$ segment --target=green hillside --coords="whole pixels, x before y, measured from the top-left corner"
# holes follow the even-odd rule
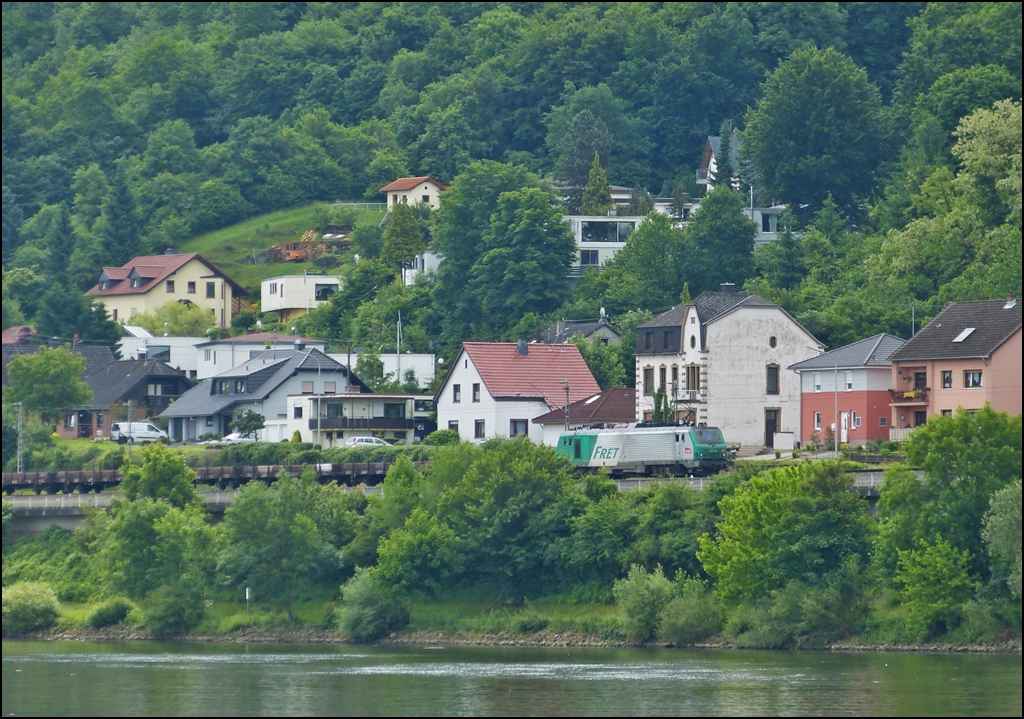
[[[299,240],[305,232],[313,227],[312,217],[317,204],[312,203],[292,208],[273,212],[246,220],[221,229],[206,233],[184,242],[178,248],[180,252],[199,252],[249,291],[251,300],[259,298],[259,284],[262,279],[284,274],[300,274],[306,270],[315,269],[311,262],[298,263],[254,264],[252,254],[284,242]],[[385,213],[371,210],[362,210],[354,214],[358,224],[378,223]]]

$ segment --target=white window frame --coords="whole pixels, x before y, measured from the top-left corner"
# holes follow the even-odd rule
[[[845,392],[853,391],[853,371],[845,371],[844,374],[844,382]]]
[[[822,430],[821,419],[821,412],[814,412],[814,430]]]
[[[821,378],[821,372],[815,372],[812,377],[813,385],[813,391],[817,393],[822,391]]]

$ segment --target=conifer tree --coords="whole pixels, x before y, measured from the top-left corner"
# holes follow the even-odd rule
[[[69,260],[75,248],[75,236],[71,223],[70,213],[66,203],[61,203],[57,208],[57,214],[43,239],[47,254],[45,269],[48,279],[55,284],[66,285],[68,275],[67,271]]]
[[[593,161],[588,178],[588,183],[584,190],[581,206],[581,215],[603,215],[614,207],[607,178],[605,171],[601,164],[599,152],[595,152]]]
[[[110,191],[103,207],[103,213],[101,240],[101,253],[104,266],[121,266],[142,252],[139,234],[139,225],[134,197],[129,187],[123,166],[118,165],[110,184]]]
[[[402,264],[411,260],[424,249],[422,231],[412,209],[406,204],[398,203],[392,208],[389,222],[384,232],[384,242],[380,257],[381,261],[389,267],[397,270],[401,269]]]
[[[732,164],[731,158],[732,150],[732,124],[731,120],[724,120],[720,129],[719,150],[716,154],[716,161],[715,184],[727,187],[732,187],[732,179],[735,174],[735,169]]]

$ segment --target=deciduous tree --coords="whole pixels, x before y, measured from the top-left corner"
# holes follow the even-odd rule
[[[86,361],[80,354],[76,354],[63,347],[53,349],[42,348],[34,354],[24,354],[13,357],[7,367],[9,386],[4,393],[4,402],[24,402],[26,410],[38,412],[45,422],[56,423],[64,411],[85,405],[92,397],[92,392],[81,377],[86,368]]]

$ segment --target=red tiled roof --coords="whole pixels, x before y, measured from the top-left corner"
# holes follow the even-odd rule
[[[22,338],[26,338],[33,336],[36,332],[34,326],[12,326],[2,331],[2,344],[17,344]]]
[[[433,184],[443,190],[447,189],[448,185],[437,181],[427,176],[400,178],[387,185],[379,190],[380,192],[403,191],[411,190],[422,183],[428,182]]]
[[[636,421],[636,393],[634,389],[622,388],[603,390],[601,393],[580,401],[574,402],[569,406],[569,422],[608,423],[627,423]],[[565,408],[559,408],[534,419],[534,423],[563,423],[565,419]]]
[[[98,297],[147,293],[194,259],[200,261],[232,286],[236,293],[245,294],[245,290],[198,253],[188,253],[186,254],[168,254],[152,256],[143,256],[134,258],[120,267],[104,267],[103,272],[111,283],[109,289],[101,290],[98,283],[84,294]],[[133,269],[145,280],[136,288],[132,288],[127,280]]]
[[[463,347],[479,373],[488,391],[494,399],[541,398],[552,408],[564,407],[565,401],[565,389],[562,381],[569,380],[569,403],[588,398],[601,391],[576,346],[529,344],[527,355],[520,355],[516,343],[465,342]]]

